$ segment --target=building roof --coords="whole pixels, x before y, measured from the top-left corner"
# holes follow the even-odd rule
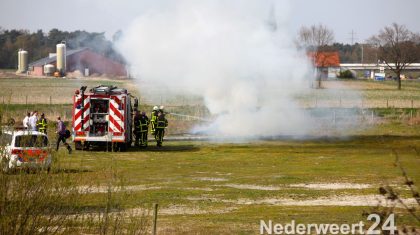
[[[56,62],[56,56],[51,56],[53,57],[46,57],[30,63],[29,66],[29,67],[36,66],[41,66],[52,63]],[[66,56],[69,56],[80,52],[86,50],[90,49],[86,47],[81,48],[72,50],[67,50],[66,52]]]
[[[338,52],[309,52],[308,55],[314,63],[316,67],[340,67],[340,63],[339,54]]]

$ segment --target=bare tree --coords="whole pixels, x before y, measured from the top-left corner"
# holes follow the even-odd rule
[[[393,71],[396,75],[398,83],[398,89],[401,90],[401,72],[410,64],[414,62],[420,58],[420,37],[418,34],[414,33],[407,29],[404,25],[400,25],[394,22],[391,26],[388,26],[381,30],[378,35],[374,36],[369,39],[369,42],[377,46],[378,48],[378,59],[385,62],[388,68]]]
[[[330,44],[334,41],[334,34],[332,30],[321,24],[313,25],[309,27],[303,26],[300,30],[298,34],[298,43],[297,41],[298,46],[307,50],[310,54],[312,58],[314,66],[316,68],[316,61],[320,60],[321,52],[327,49]],[[318,81],[318,87],[321,88],[321,76],[317,74],[317,69],[315,68],[315,76]]]

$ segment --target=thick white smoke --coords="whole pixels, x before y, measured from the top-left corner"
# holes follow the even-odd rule
[[[310,88],[310,67],[304,52],[298,51],[293,42],[294,35],[288,31],[288,9],[289,5],[287,1],[241,0],[224,1],[220,0],[182,0],[178,1],[157,1],[156,5],[140,16],[124,31],[124,35],[117,47],[131,65],[132,73],[137,74],[142,81],[152,81],[157,84],[164,84],[168,87],[182,87],[189,91],[203,96],[206,104],[211,113],[218,116],[210,126],[200,128],[201,130],[220,135],[240,137],[271,136],[288,134],[299,135],[306,134],[314,126],[312,122],[294,102],[293,96]]]

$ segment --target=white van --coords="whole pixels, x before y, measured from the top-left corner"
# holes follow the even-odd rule
[[[11,131],[5,130],[0,133],[0,150],[1,166],[4,173],[14,169],[21,168],[41,168],[49,170],[51,163],[51,155],[49,149],[49,142],[48,137],[46,134],[36,131],[21,130],[15,131]]]

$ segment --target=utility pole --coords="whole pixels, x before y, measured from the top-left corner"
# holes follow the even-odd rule
[[[361,63],[364,64],[364,46],[365,45],[361,44]]]
[[[272,32],[274,32],[276,31],[278,27],[277,23],[275,7],[274,5],[271,5],[269,13],[269,18],[268,16],[267,24],[269,28]]]
[[[353,45],[355,40],[359,39],[356,37],[354,37],[358,34],[353,30],[349,33],[351,37],[349,38],[351,41],[351,45]]]

